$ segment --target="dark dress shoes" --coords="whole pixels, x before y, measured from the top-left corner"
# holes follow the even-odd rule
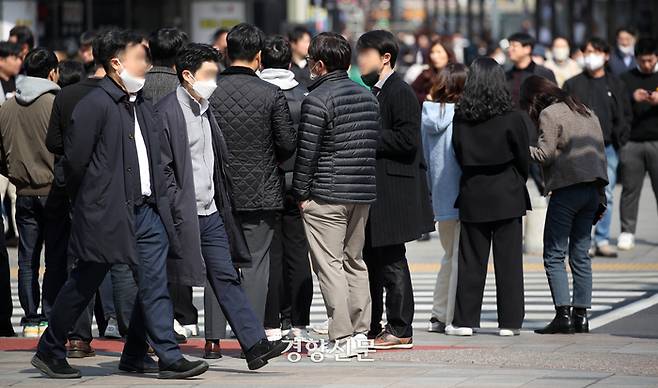
[[[570,306],[555,306],[556,314],[553,320],[546,326],[544,328],[535,330],[535,333],[542,334],[573,334],[575,331],[573,323],[571,317]]]
[[[47,357],[36,352],[31,361],[32,365],[48,377],[59,379],[81,378],[81,374],[79,370],[74,368],[69,365],[66,359],[58,359]]]
[[[255,370],[265,366],[268,362],[268,360],[279,356],[287,348],[287,344],[280,340],[274,341],[269,341],[266,339],[262,339],[245,352],[245,356],[250,370]]]
[[[119,365],[118,369],[125,372],[134,373],[155,373],[159,372],[159,368],[157,362],[147,355],[143,357],[143,359],[136,361],[127,356],[122,355]]]
[[[204,361],[190,361],[184,358],[182,358],[165,368],[160,368],[158,376],[159,379],[182,379],[197,376],[207,371],[210,365]]]
[[[67,347],[67,358],[82,358],[91,357],[95,356],[95,351],[93,347],[87,342],[83,340],[73,339],[69,341]]]
[[[206,359],[218,359],[222,357],[221,351],[220,342],[219,340],[206,340],[205,346],[204,349],[204,354],[203,358]]]

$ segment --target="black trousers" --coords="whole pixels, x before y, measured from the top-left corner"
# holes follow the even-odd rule
[[[516,329],[521,328],[524,316],[523,256],[522,245],[522,218],[511,219],[481,223],[462,222],[459,247],[458,280],[455,310],[453,325],[460,327],[479,327],[483,295],[486,281],[489,254],[493,243],[498,322],[499,328]]]
[[[198,312],[193,303],[193,291],[192,287],[173,283],[169,283],[168,287],[174,310],[174,318],[182,325],[190,325],[198,323]]]
[[[412,325],[414,314],[414,302],[413,291],[408,263],[406,257],[406,249],[404,244],[400,244],[378,247],[372,247],[369,230],[367,227],[363,256],[368,269],[370,290],[372,303],[371,326],[368,336],[375,336],[382,331],[381,321],[384,310],[383,291],[386,290],[386,299],[385,303],[387,322],[385,330],[396,337],[407,338],[413,335]]]
[[[284,211],[276,215],[273,240],[270,249],[270,274],[264,324],[265,328],[279,328],[284,318],[289,318],[292,326],[308,326],[310,322],[310,310],[313,294],[313,287],[307,240],[301,215],[296,201],[287,195]]]

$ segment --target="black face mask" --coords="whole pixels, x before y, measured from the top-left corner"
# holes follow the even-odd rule
[[[366,74],[361,75],[361,80],[363,81],[365,85],[372,88],[379,80],[379,73],[376,69]]]

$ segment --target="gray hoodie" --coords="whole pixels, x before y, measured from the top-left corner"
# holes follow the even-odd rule
[[[55,93],[60,90],[60,87],[55,83],[47,79],[43,78],[27,76],[19,76],[16,81],[16,92],[15,96],[18,103],[24,106],[32,104],[37,98],[46,93],[52,92]]]

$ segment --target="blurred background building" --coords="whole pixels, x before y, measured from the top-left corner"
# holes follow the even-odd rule
[[[255,23],[268,33],[284,32],[293,24],[304,24],[313,32],[332,30],[352,38],[371,28],[386,28],[397,32],[458,33],[473,42],[479,40],[496,41],[514,31],[525,30],[546,44],[556,35],[567,36],[577,44],[591,34],[612,40],[615,31],[619,26],[632,24],[642,35],[658,36],[658,0],[0,0],[0,18],[3,36],[7,37],[9,28],[17,24],[26,24],[35,31],[40,44],[55,48],[73,50],[81,32],[115,26],[148,32],[162,26],[175,26],[188,30],[194,40],[209,42],[213,32],[219,27],[230,27],[241,21]]]

